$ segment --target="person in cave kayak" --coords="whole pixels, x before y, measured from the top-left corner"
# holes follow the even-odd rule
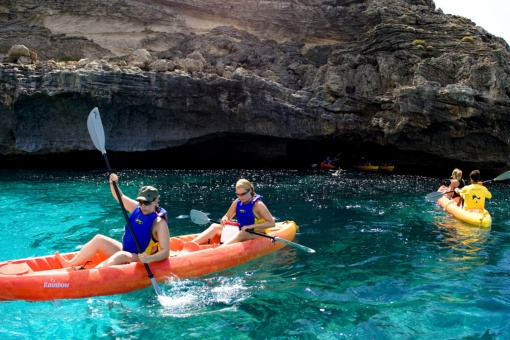
[[[488,189],[480,182],[480,170],[474,170],[469,174],[471,184],[466,186],[461,189],[456,188],[455,190],[464,200],[464,210],[479,210],[483,212],[484,209],[485,199],[491,199],[492,195]]]
[[[145,263],[156,262],[168,258],[170,251],[170,247],[168,223],[168,216],[166,210],[158,205],[159,201],[158,190],[151,186],[144,186],[139,189],[136,200],[124,195],[119,189],[120,196],[126,210],[130,212],[130,222],[143,253],[138,253],[136,244],[128,226],[126,224],[122,242],[100,234],[84,245],[74,258],[68,260],[55,251],[56,258],[63,268],[73,267],[81,265],[81,270],[96,253],[100,252],[108,258],[96,266],[96,268],[139,261]],[[112,172],[110,176],[110,187],[113,197],[118,201],[113,184],[114,182],[118,183],[118,176]]]
[[[247,229],[254,229],[259,232],[265,229],[275,227],[275,220],[266,206],[263,202],[262,196],[256,194],[253,184],[249,181],[245,179],[239,179],[235,186],[235,193],[237,197],[232,203],[225,215],[220,219],[220,224],[214,223],[207,229],[191,241],[200,244],[205,244],[216,235],[221,236],[226,231],[226,227],[231,223],[233,218],[236,217],[238,225],[234,232],[228,237],[222,237],[223,245],[239,242],[252,239],[258,236],[244,231]]]
[[[455,200],[458,207],[462,204],[462,199],[456,190],[456,188],[461,189],[465,186],[465,182],[462,178],[462,172],[460,169],[456,168],[452,171],[452,174],[449,180],[445,184],[450,184],[446,186],[448,186],[450,191],[452,192],[450,196],[450,198]]]

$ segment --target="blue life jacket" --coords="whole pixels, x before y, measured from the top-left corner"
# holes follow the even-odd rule
[[[153,239],[152,234],[152,227],[154,222],[158,216],[168,221],[167,213],[165,209],[159,207],[159,213],[154,212],[148,215],[144,215],[141,211],[139,206],[137,206],[130,216],[129,220],[132,226],[142,252],[145,251]],[[122,242],[123,250],[127,251],[131,253],[138,254],[139,252],[127,223],[124,228],[124,234]]]
[[[236,217],[239,224],[239,228],[240,230],[243,226],[255,224],[256,220],[256,216],[253,212],[253,207],[256,201],[260,199],[262,202],[262,196],[257,194],[248,204],[243,204],[239,199],[236,206]]]

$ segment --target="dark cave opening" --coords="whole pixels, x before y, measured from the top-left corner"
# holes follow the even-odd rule
[[[395,166],[395,173],[443,177],[456,167],[461,167],[467,170],[475,168],[497,175],[501,168],[496,165],[487,165],[484,169],[475,164],[462,163],[421,152],[401,151],[393,146],[384,146],[368,143],[348,143],[344,141],[331,139],[315,140],[293,140],[277,138],[231,135],[226,138],[212,138],[197,140],[187,145],[159,150],[136,152],[121,152],[107,150],[107,155],[112,168],[117,169],[280,169],[313,170],[312,165],[321,163],[328,156],[332,159],[339,158],[338,165],[343,168],[348,168],[362,157],[376,163],[386,161]],[[95,150],[37,155],[4,155],[0,157],[2,169],[14,169],[101,170],[107,168],[101,152]]]

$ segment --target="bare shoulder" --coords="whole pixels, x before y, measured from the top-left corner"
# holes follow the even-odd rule
[[[258,199],[255,203],[255,206],[265,206],[264,202],[263,201],[259,199],[259,201]]]
[[[158,227],[168,227],[168,225],[167,221],[163,218],[159,216],[158,216],[155,221],[154,220],[153,226]]]
[[[267,206],[260,200],[256,201],[253,208],[257,211],[264,210],[268,210]]]
[[[159,217],[153,222],[152,232],[156,235],[158,240],[164,239],[169,236],[169,230],[168,225],[165,219]]]

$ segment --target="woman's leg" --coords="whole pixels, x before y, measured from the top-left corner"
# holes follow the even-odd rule
[[[233,235],[223,243],[223,245],[232,244],[232,243],[241,242],[247,240],[253,239],[258,236],[253,234],[252,234],[242,230],[237,233]]]
[[[213,224],[199,235],[192,240],[192,242],[194,242],[198,244],[202,244],[207,243],[207,241],[211,239],[215,236],[217,235],[221,236],[221,233],[223,228],[221,224],[213,223]]]
[[[107,259],[96,266],[95,268],[105,267],[113,265],[123,264],[133,262],[138,262],[139,260],[138,255],[136,254],[130,253],[126,251],[118,251]]]
[[[106,256],[110,257],[117,252],[122,250],[122,244],[119,242],[106,236],[97,234],[92,240],[85,244],[75,257],[70,260],[64,259],[58,252],[55,252],[55,256],[57,260],[62,266],[63,268],[67,268],[76,265],[82,264],[93,257],[99,251]]]

